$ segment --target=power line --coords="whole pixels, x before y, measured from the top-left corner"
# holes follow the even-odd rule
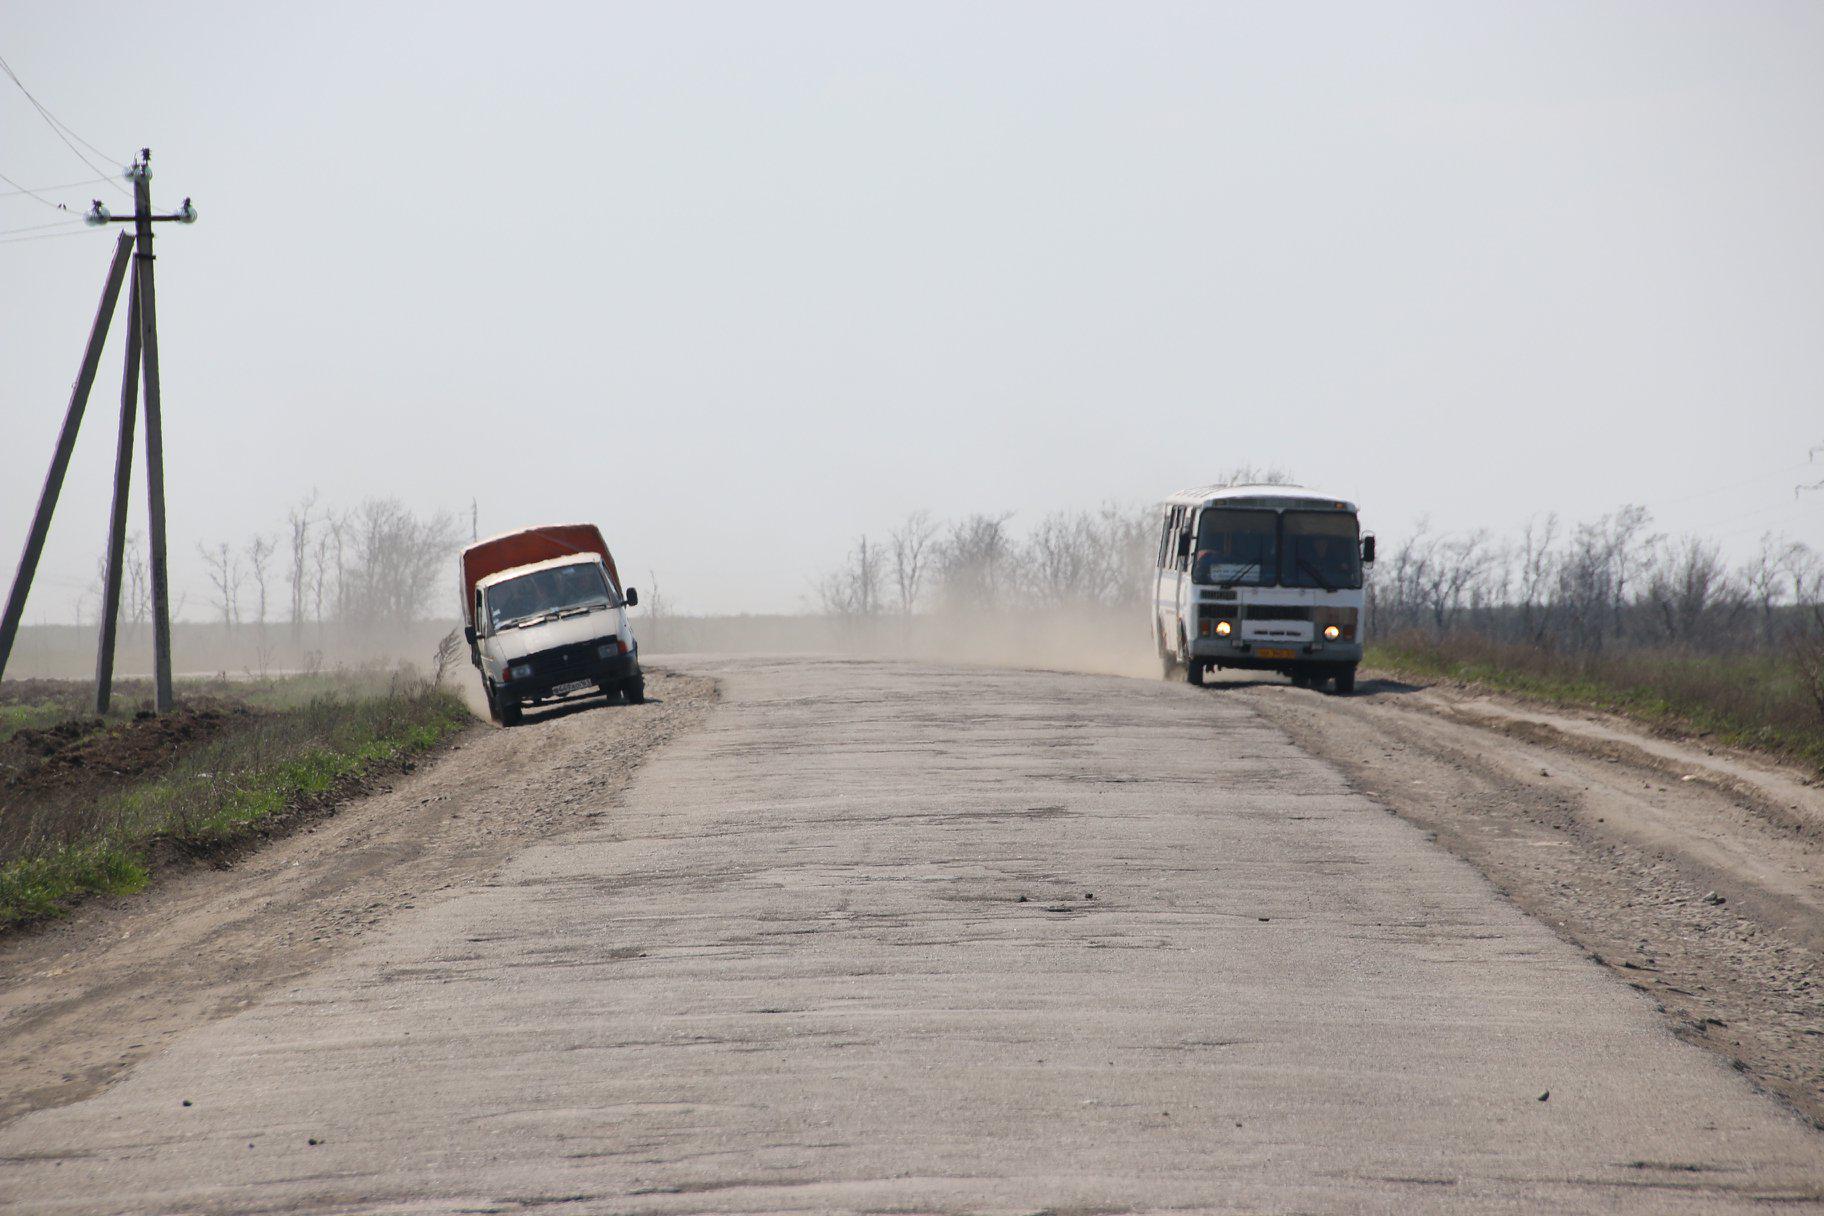
[[[111,181],[113,176],[99,176],[78,181],[34,188],[19,187],[9,191],[0,191],[0,198],[22,196],[35,196],[42,192],[47,192],[68,189]]]
[[[62,227],[73,224],[79,224],[83,222],[79,217],[73,217],[68,219],[48,222],[41,224],[25,226],[17,228],[0,230],[0,237],[26,232],[38,231],[46,229]]]
[[[55,210],[68,211],[67,205],[55,203],[44,197],[36,191],[23,186],[4,174],[0,174],[0,180],[16,188],[16,193],[26,195],[46,206]]]
[[[106,162],[117,164],[123,163],[120,158],[114,157],[96,147],[54,116],[30,91],[6,61],[0,56],[0,68],[13,82],[36,110],[53,132],[86,167],[99,175],[105,175],[108,171],[95,164],[71,141],[72,137],[87,147]],[[117,189],[131,197],[132,193],[110,176],[105,179]]]
[[[57,239],[85,235],[88,228],[84,228],[27,235],[0,238],[0,245],[6,245],[51,239]]]

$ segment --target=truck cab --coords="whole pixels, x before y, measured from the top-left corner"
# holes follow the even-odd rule
[[[518,724],[524,708],[597,693],[639,704],[644,700],[643,674],[625,609],[638,604],[637,590],[621,587],[613,558],[594,524],[542,526],[490,538],[467,547],[460,558],[464,633],[484,687],[491,716],[502,725]]]

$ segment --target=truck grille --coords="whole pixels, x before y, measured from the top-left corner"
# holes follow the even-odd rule
[[[600,641],[592,641],[544,650],[532,654],[522,661],[531,665],[534,676],[550,676],[561,675],[585,666],[595,659]]]

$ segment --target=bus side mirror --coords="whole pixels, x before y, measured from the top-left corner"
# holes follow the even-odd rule
[[[1186,531],[1178,535],[1177,556],[1181,560],[1189,556],[1192,537],[1190,532]]]
[[[476,628],[472,625],[466,625],[463,631],[466,642],[472,647],[476,646],[477,638],[477,633]]]
[[[1376,538],[1372,533],[1362,537],[1361,547],[1362,562],[1367,565],[1372,565],[1376,559]]]
[[[624,590],[624,605],[628,607],[633,607],[638,605],[639,600],[637,588],[629,587]]]

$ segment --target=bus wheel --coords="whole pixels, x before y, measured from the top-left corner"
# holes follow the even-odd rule
[[[1355,690],[1356,676],[1356,666],[1352,664],[1338,670],[1335,676],[1335,690],[1337,694],[1342,695],[1352,694]]]
[[[1201,687],[1205,682],[1206,667],[1204,663],[1194,658],[1187,658],[1185,666],[1185,678],[1190,685]]]

